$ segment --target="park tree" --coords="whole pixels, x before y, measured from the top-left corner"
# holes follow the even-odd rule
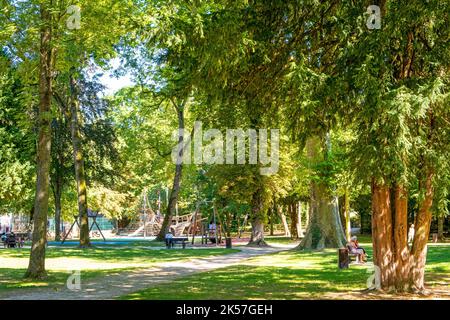
[[[125,1],[113,4],[107,1],[98,2],[94,4],[87,2],[80,2],[78,7],[73,7],[69,1],[41,1],[7,2],[2,14],[6,19],[1,21],[6,25],[2,36],[5,40],[9,55],[15,60],[24,82],[28,85],[38,82],[39,94],[36,103],[39,107],[37,119],[38,136],[36,166],[37,170],[36,193],[33,218],[34,222],[32,248],[27,276],[34,278],[45,276],[45,251],[49,190],[49,176],[51,160],[51,122],[53,109],[52,105],[54,94],[55,77],[61,72],[67,71],[81,66],[72,64],[75,60],[75,53],[81,54],[76,59],[86,62],[90,55],[97,55],[102,59],[109,58],[114,50],[113,45],[126,30],[117,24],[118,18],[123,18],[125,24],[129,16],[126,12],[129,3]],[[87,216],[82,239],[88,245]],[[84,22],[80,21],[80,7],[84,8],[85,18]],[[73,36],[74,31],[83,30],[77,36]],[[112,27],[117,27],[116,32],[110,32]],[[31,70],[40,70],[35,75]],[[105,16],[106,8],[108,12]]]
[[[32,278],[42,278],[45,274],[45,253],[49,189],[49,175],[51,158],[50,154],[51,136],[51,130],[50,126],[51,118],[51,110],[55,57],[56,51],[53,43],[54,29],[54,20],[51,2],[44,1],[39,4],[40,20],[39,73],[39,99],[38,128],[37,159],[37,174],[36,191],[33,220],[33,231],[32,246],[29,264],[26,276]]]
[[[277,81],[279,71],[283,69],[289,57],[289,48],[283,45],[287,35],[282,20],[289,7],[279,3],[267,6],[238,1],[230,3],[226,2],[184,3],[178,2],[180,17],[172,17],[174,32],[168,33],[171,37],[171,43],[175,49],[167,51],[169,60],[180,64],[189,71],[190,82],[204,97],[210,112],[219,107],[221,114],[241,114],[241,121],[228,123],[212,122],[210,127],[222,128],[229,127],[256,128],[269,128],[271,118],[276,118],[276,109],[271,108],[272,100],[273,81]],[[254,181],[253,194],[248,200],[251,205],[251,221],[253,229],[251,243],[264,244],[263,233],[268,201],[267,196],[271,179],[261,175],[257,164],[252,170],[245,169],[247,181]],[[177,54],[169,56],[174,50]]]
[[[322,141],[316,137],[310,137],[306,143],[306,150],[308,159],[313,171],[310,192],[310,208],[309,217],[310,221],[306,231],[305,236],[299,246],[302,249],[309,249],[338,248],[345,245],[346,239],[339,214],[338,199],[335,190],[333,175],[332,164],[330,157],[331,150],[326,144],[327,141]]]
[[[84,69],[95,63],[103,64],[117,54],[114,47],[126,33],[130,31],[129,26],[131,26],[130,20],[134,18],[130,9],[132,5],[129,1],[114,2],[107,0],[94,4],[88,1],[81,3],[77,6],[69,6],[67,11],[69,15],[67,19],[68,32],[63,34],[64,45],[61,49],[61,61],[62,81],[66,81],[66,88],[69,101],[64,111],[69,119],[74,162],[75,176],[77,186],[80,223],[80,247],[90,247],[88,217],[87,185],[85,148],[83,142],[81,128],[86,119],[82,119],[82,95],[89,96],[91,100],[98,101],[96,94],[91,92],[91,96],[79,91],[83,89],[80,84]]]
[[[61,232],[62,200],[64,188],[68,183],[72,170],[72,165],[70,150],[70,132],[68,129],[67,122],[63,114],[58,113],[52,120],[51,126],[52,130],[52,144],[51,155],[52,161],[50,173],[50,182],[52,190],[54,202],[55,232],[55,241],[61,241]]]
[[[370,172],[370,182],[372,190],[372,235],[374,251],[374,264],[379,268],[380,288],[384,290],[424,292],[424,273],[433,202],[436,188],[441,188],[436,177],[437,169],[443,164],[440,155],[448,153],[448,107],[448,58],[449,54],[448,3],[432,1],[425,5],[419,1],[404,3],[382,0],[374,3],[364,2],[367,6],[371,4],[378,5],[380,12],[374,19],[381,19],[381,28],[371,28],[373,19],[360,13],[368,8],[343,4],[339,23],[343,26],[340,33],[347,43],[342,49],[336,64],[340,70],[336,97],[351,103],[352,108],[347,108],[347,103],[343,104],[339,114],[352,120],[357,138],[354,144],[354,162],[360,172]],[[416,183],[419,187],[418,208],[415,220],[415,236],[411,247],[407,242],[407,204],[411,189]]]
[[[85,187],[91,187],[93,183],[108,185],[114,184],[115,171],[118,166],[118,155],[115,143],[116,139],[111,116],[112,103],[106,97],[101,97],[101,93],[104,88],[98,81],[97,76],[90,80],[87,74],[80,74],[76,86],[72,86],[72,90],[80,90],[76,102],[81,104],[74,110],[71,88],[62,76],[56,84],[54,98],[58,107],[52,122],[53,137],[51,178],[51,182],[55,204],[55,239],[59,239],[61,208],[61,201],[63,189],[71,182],[78,171],[79,176],[76,181],[84,180]],[[83,162],[81,167],[81,161],[74,158],[74,145],[78,150],[75,154],[80,155]],[[87,201],[81,201],[83,212],[87,211]],[[83,145],[84,149],[82,155],[80,149]],[[80,176],[81,170],[86,172]],[[75,120],[73,114],[77,115]]]
[[[0,74],[0,142],[1,148],[0,159],[0,178],[2,182],[0,188],[0,211],[13,213],[28,212],[32,206],[33,194],[33,187],[32,183],[34,176],[34,169],[35,137],[31,120],[35,115],[32,111],[27,108],[26,101],[29,101],[25,93],[25,88],[18,77],[17,70],[11,65],[11,61],[6,57],[2,55],[0,59],[2,63]]]
[[[172,2],[163,2],[157,1],[141,6],[140,10],[141,16],[139,32],[134,38],[130,37],[127,42],[128,47],[123,50],[129,65],[133,70],[139,85],[145,88],[144,92],[156,101],[160,100],[171,107],[177,117],[178,139],[174,156],[175,165],[168,203],[161,230],[157,237],[158,240],[163,240],[168,230],[178,202],[181,186],[183,167],[183,156],[185,148],[184,134],[186,130],[186,116],[191,104],[195,103],[193,99],[196,73],[195,68],[195,54],[190,54],[185,41],[188,33],[194,31],[197,35],[202,31],[195,28],[202,24],[197,18],[193,19],[190,10],[196,6],[189,2],[176,1]],[[190,41],[186,43],[193,45]]]
[[[169,223],[175,212],[180,199],[182,170],[186,166],[182,163],[176,163],[174,171],[171,155],[180,150],[176,148],[180,138],[178,128],[186,126],[186,133],[191,124],[188,104],[178,105],[184,102],[173,96],[169,98],[162,92],[153,91],[145,86],[138,85],[122,90],[112,97],[112,103],[114,107],[113,118],[118,139],[118,148],[122,165],[120,170],[122,181],[118,183],[117,188],[123,192],[128,192],[130,196],[137,200],[134,209],[138,210],[142,201],[141,197],[144,190],[158,190],[163,193],[166,188],[168,192],[167,201],[162,203],[162,208],[170,217],[165,218],[165,223],[162,230],[169,227]],[[192,190],[189,183],[185,190]],[[166,232],[161,231],[163,239]],[[176,131],[176,137],[172,136]]]

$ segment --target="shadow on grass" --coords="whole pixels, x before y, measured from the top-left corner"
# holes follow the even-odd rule
[[[176,279],[172,283],[158,285],[140,292],[128,295],[122,299],[214,299],[301,299],[318,298],[324,292],[347,292],[351,290],[363,290],[368,276],[366,269],[358,267],[345,270],[338,269],[334,251],[308,252],[291,250],[264,256],[266,266],[261,264],[259,257],[239,265]],[[289,264],[295,262],[308,262],[309,266],[267,266],[274,260]]]
[[[337,293],[336,297],[339,298],[340,294],[362,293],[366,288],[367,279],[372,273],[370,264],[362,265],[351,265],[349,269],[339,270],[338,265],[337,250],[307,251],[290,250],[255,258],[234,266],[175,279],[170,283],[156,285],[145,290],[122,297],[120,299],[153,299],[158,300],[175,299],[179,300],[212,299],[319,299],[327,295]],[[441,284],[449,279],[447,277],[450,258],[449,248],[435,247],[430,246],[428,257],[427,274],[428,285]],[[372,256],[371,246],[366,246],[367,253]]]
[[[325,270],[317,270],[299,269],[284,267],[256,267],[240,265],[192,276],[190,276],[175,280],[171,283],[150,288],[144,291],[128,295],[123,299],[227,299],[284,299],[315,298],[323,292],[348,292],[350,288],[355,290],[361,289],[360,285],[364,283],[367,276],[364,270],[356,270],[351,273],[347,272],[337,272],[331,269]]]
[[[46,253],[46,258],[85,258],[104,261],[122,261],[143,260],[148,262],[171,261],[192,257],[201,257],[215,255],[221,255],[237,252],[240,250],[230,249],[204,249],[200,250],[192,249],[164,249],[156,250],[141,248],[97,248],[95,247],[87,249],[73,248],[61,248],[47,248]],[[30,249],[4,249],[0,251],[0,257],[5,258],[29,258]]]

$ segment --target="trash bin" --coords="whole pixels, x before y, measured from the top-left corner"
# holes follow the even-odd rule
[[[339,249],[338,250],[338,254],[339,260],[338,265],[340,269],[345,269],[349,268],[349,256],[348,249],[346,248],[341,248]]]

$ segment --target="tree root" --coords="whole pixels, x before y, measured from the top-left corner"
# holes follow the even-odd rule
[[[260,239],[261,240],[251,241],[247,244],[247,246],[252,247],[269,247],[269,246],[264,240]]]
[[[35,280],[45,280],[47,277],[47,272],[45,271],[35,272],[31,272],[27,271],[24,276],[24,279]]]

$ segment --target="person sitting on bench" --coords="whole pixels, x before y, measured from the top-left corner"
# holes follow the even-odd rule
[[[364,256],[365,258],[369,258],[369,255],[367,254],[365,249],[360,246],[356,236],[353,236],[355,244],[356,244],[357,249],[359,249],[363,250]]]
[[[356,255],[358,264],[359,263],[364,263],[365,259],[366,261],[366,256],[365,251],[363,248],[359,247],[356,236],[352,236],[350,241],[347,245],[347,247],[349,251],[349,253]]]
[[[211,220],[209,225],[208,228],[209,238],[211,243],[216,243],[216,231],[217,227],[214,221],[215,220]]]
[[[173,235],[170,229],[167,234],[165,236],[165,240],[167,248],[173,247]]]

